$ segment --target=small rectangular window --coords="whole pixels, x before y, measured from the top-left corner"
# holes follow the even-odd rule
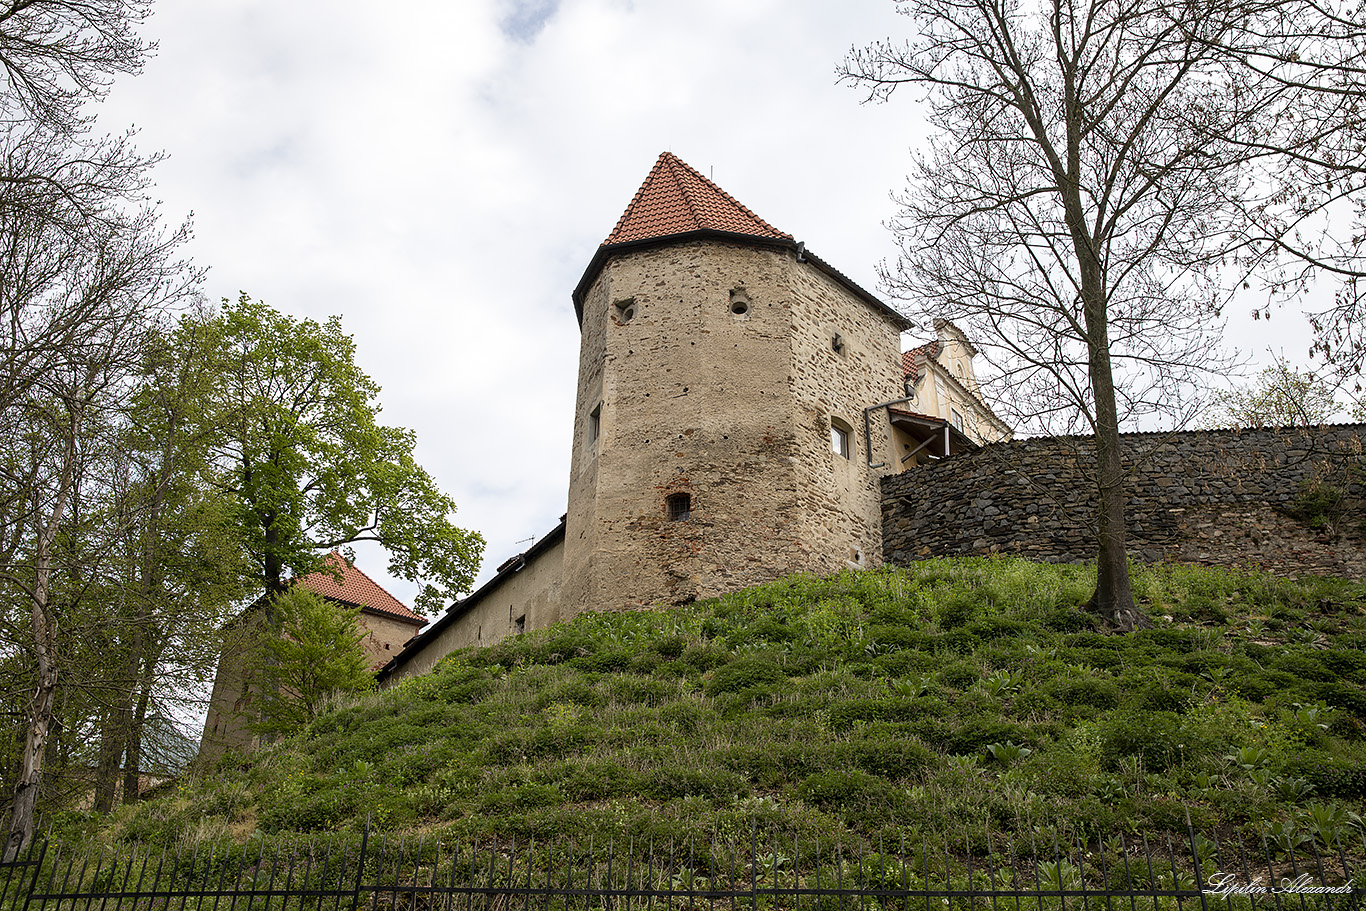
[[[845,458],[849,458],[850,453],[849,440],[849,432],[839,427],[832,424],[831,429],[831,447],[833,452]]]
[[[600,435],[601,423],[601,414],[602,406],[600,402],[592,411],[589,416],[588,427],[588,443],[596,443]]]
[[[690,518],[691,505],[689,493],[676,493],[669,495],[666,499],[667,516],[670,521],[685,521]]]
[[[526,617],[524,615],[517,618],[515,622],[515,631],[517,634],[521,634],[525,632],[526,624]]]
[[[953,426],[961,432],[965,432],[965,424],[963,416],[960,412],[955,409],[951,409],[951,413]]]

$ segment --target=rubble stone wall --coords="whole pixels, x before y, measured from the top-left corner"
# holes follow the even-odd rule
[[[1280,575],[1323,574],[1366,580],[1366,493],[1365,424],[1314,427],[1124,435],[1128,482],[1129,552],[1135,559],[1260,568]],[[1049,562],[1082,562],[1094,559],[1096,496],[1091,476],[1094,453],[1090,437],[1033,438],[994,445],[885,478],[882,485],[883,549],[886,562],[900,564],[933,556],[1011,554]],[[1306,491],[1337,492],[1342,497],[1317,524],[1303,513]]]

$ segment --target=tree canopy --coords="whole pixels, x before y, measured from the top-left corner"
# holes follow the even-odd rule
[[[219,485],[238,505],[243,546],[255,565],[264,592],[282,593],[289,573],[299,577],[323,568],[323,557],[328,551],[361,541],[377,541],[389,551],[391,574],[423,584],[415,606],[429,611],[470,588],[484,547],[482,537],[452,524],[456,504],[437,489],[430,476],[414,459],[415,436],[410,430],[382,425],[377,421],[379,388],[355,363],[355,345],[335,316],[322,323],[293,319],[243,294],[202,326],[209,335],[217,380],[208,392],[199,422],[211,438]]]
[[[1206,423],[1210,427],[1306,427],[1327,422],[1341,411],[1333,385],[1322,378],[1282,363],[1277,363],[1261,370],[1253,383],[1233,389],[1217,392],[1213,398],[1214,409]]]

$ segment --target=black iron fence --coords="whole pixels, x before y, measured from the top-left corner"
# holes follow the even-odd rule
[[[7,911],[344,911],[746,911],[1232,911],[1236,909],[1290,911],[1360,909],[1365,891],[1353,873],[1360,865],[1341,846],[1285,848],[1265,839],[1254,845],[1188,833],[1186,838],[1124,838],[1031,847],[1031,851],[902,841],[894,845],[763,837],[756,831],[743,840],[667,844],[632,838],[448,844],[434,838],[362,836],[305,843],[200,844],[182,848],[66,848],[40,840],[0,868],[0,909]]]

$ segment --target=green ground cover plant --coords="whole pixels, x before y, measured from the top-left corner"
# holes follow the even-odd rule
[[[1201,830],[1257,837],[1274,825],[1284,851],[1339,841],[1360,854],[1366,795],[1366,586],[1326,578],[1291,582],[1260,574],[1166,566],[1134,566],[1134,589],[1156,628],[1127,635],[1105,634],[1081,609],[1094,586],[1093,570],[1008,559],[947,559],[822,578],[799,576],[681,608],[591,615],[488,647],[455,652],[430,674],[334,707],[295,734],[251,756],[235,756],[183,778],[162,796],[104,819],[70,820],[122,841],[302,834],[373,828],[448,838],[545,839],[593,832],[602,839],[746,839],[755,826],[784,838],[922,839],[959,846],[986,830],[1017,844],[1185,832],[1187,817]]]

